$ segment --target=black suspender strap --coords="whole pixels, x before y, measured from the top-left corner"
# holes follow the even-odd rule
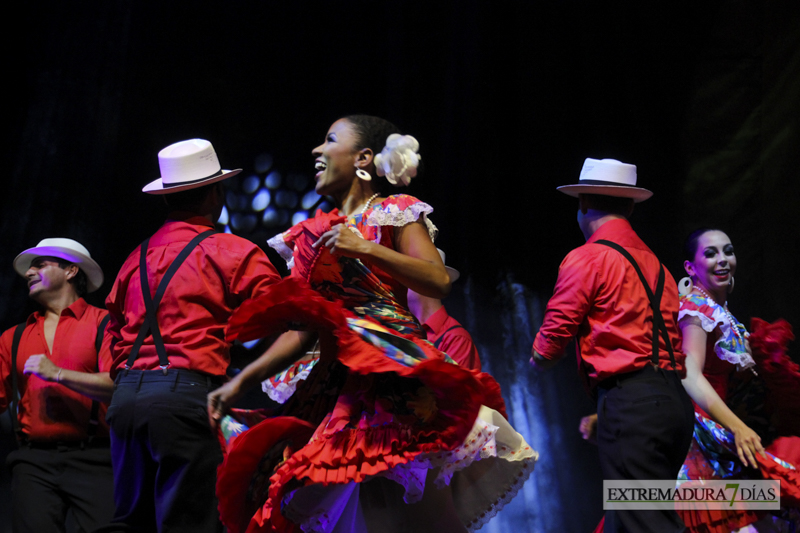
[[[106,313],[106,315],[98,326],[96,335],[95,344],[96,351],[99,357],[99,355],[102,346],[104,335],[105,330],[110,320],[110,315]],[[95,369],[99,372],[99,363]]]
[[[140,276],[142,292],[146,310],[145,319],[135,341],[125,367],[130,369],[138,356],[141,347],[148,334],[152,334],[153,340],[159,359],[159,364],[162,370],[166,374],[169,362],[162,336],[158,325],[156,312],[167,286],[178,269],[195,247],[206,238],[215,233],[215,230],[209,230],[194,237],[183,249],[171,264],[157,288],[155,296],[151,297],[147,271],[146,255],[149,243],[149,238],[142,243],[140,251]]]
[[[12,342],[11,365],[12,394],[9,409],[9,414],[11,418],[12,428],[18,439],[21,439],[22,434],[18,418],[18,409],[20,398],[18,383],[17,371],[16,367],[18,350],[22,335],[27,324],[26,322],[18,324],[15,328]]]
[[[638,264],[630,253],[624,248],[618,244],[607,240],[599,240],[595,243],[611,247],[623,255],[633,266],[637,274],[645,289],[653,314],[652,353],[651,360],[655,366],[658,366],[659,336],[659,332],[664,341],[668,351],[671,365],[674,370],[677,367],[673,350],[660,307],[665,281],[665,271],[662,263],[660,266],[660,270],[655,293],[651,290]]]
[[[466,329],[462,327],[464,326],[458,325],[454,325],[449,328],[443,332],[439,338],[435,341],[434,346],[437,350],[444,339],[444,335],[448,332],[455,329],[461,328],[462,329]]]
[[[9,413],[11,417],[12,427],[16,435],[21,439],[22,434],[18,418],[18,407],[20,400],[16,364],[19,346],[21,338],[27,323],[21,323],[15,327],[12,343],[12,359],[11,368],[12,394],[11,405],[9,409]],[[93,400],[92,403],[87,432],[90,441],[96,434],[99,423],[99,412],[100,402]],[[96,331],[95,346],[98,358],[102,344],[105,330],[111,316],[106,315],[98,326]],[[99,363],[96,361],[96,371],[99,371]]]
[[[96,434],[99,423],[99,412],[100,402],[93,400],[92,402],[88,428],[87,429],[87,434],[90,441]],[[102,345],[105,330],[111,316],[107,314],[100,323],[97,329],[95,341],[95,346],[98,359]],[[96,363],[96,372],[99,372],[99,360]]]

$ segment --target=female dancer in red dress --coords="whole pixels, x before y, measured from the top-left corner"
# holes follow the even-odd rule
[[[290,262],[291,276],[275,286],[269,296],[243,306],[231,323],[228,336],[246,339],[286,330],[266,353],[209,397],[209,414],[224,427],[228,442],[228,454],[219,472],[218,489],[222,519],[231,531],[417,531],[446,532],[478,529],[514,496],[533,468],[537,455],[506,421],[498,385],[490,376],[461,368],[427,342],[420,327],[406,307],[407,288],[439,299],[448,293],[451,283],[432,240],[436,230],[427,218],[431,207],[408,195],[382,196],[375,185],[383,177],[392,184],[406,184],[416,173],[418,144],[413,137],[398,135],[396,127],[379,118],[359,115],[340,119],[331,126],[322,145],[315,149],[317,192],[332,198],[337,208],[300,223],[269,242]],[[321,358],[287,403],[282,417],[267,419],[246,431],[223,413],[243,392],[298,360],[318,337]]]
[[[687,240],[685,268],[690,277],[681,280],[681,304],[679,316],[688,375],[682,382],[695,403],[696,421],[693,442],[679,476],[682,480],[717,479],[779,479],[781,483],[781,503],[783,508],[796,508],[800,502],[800,475],[794,463],[798,455],[782,456],[778,449],[792,441],[795,448],[800,448],[800,439],[789,436],[798,434],[791,420],[774,420],[780,427],[778,431],[786,436],[765,448],[761,437],[739,417],[748,410],[744,402],[736,402],[736,382],[755,380],[755,368],[770,390],[769,402],[783,396],[781,410],[787,413],[797,409],[796,388],[800,383],[800,373],[785,353],[786,344],[791,337],[791,329],[784,321],[771,325],[755,318],[752,337],[728,310],[727,297],[733,286],[737,261],[730,238],[720,230],[702,229],[693,233]],[[758,521],[764,513],[750,510],[734,511],[712,510],[681,510],[680,514],[690,531],[724,533]],[[755,403],[762,406],[765,399],[760,393]],[[786,385],[793,379],[795,386]]]

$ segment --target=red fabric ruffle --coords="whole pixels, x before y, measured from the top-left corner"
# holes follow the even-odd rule
[[[462,443],[472,426],[483,399],[480,382],[471,372],[440,360],[430,360],[415,366],[408,377],[418,379],[435,394],[437,411],[434,417],[422,428],[400,422],[393,415],[388,423],[381,425],[353,426],[351,406],[338,404],[307,444],[292,454],[270,479],[268,499],[259,511],[254,513],[247,532],[291,531],[294,526],[281,515],[280,506],[286,493],[301,485],[359,482],[395,467],[412,461],[421,454],[454,449]],[[227,462],[238,465],[235,471],[228,472],[225,481],[228,491],[233,484],[239,485],[232,493],[239,495],[245,494],[253,473],[253,457],[261,457],[275,444],[272,440],[265,441],[245,447],[240,444],[230,452]],[[264,421],[256,427],[262,435],[280,434],[273,426],[279,418]],[[224,523],[228,517],[242,517],[241,512],[250,510],[239,504],[225,510]],[[370,380],[371,376],[353,376],[354,380]],[[224,502],[220,499],[220,509],[230,504],[231,500]],[[221,480],[218,484],[218,491],[226,490]],[[247,454],[243,460],[238,458],[240,451]],[[240,443],[252,430],[239,437]],[[260,452],[253,452],[254,447],[260,447]],[[381,414],[377,412],[374,418],[379,419]],[[352,396],[342,395],[345,400]],[[254,442],[251,437],[246,442]]]
[[[245,304],[235,313],[228,330],[228,338],[257,338],[278,332],[295,322],[333,336],[336,344],[322,356],[329,360],[334,357],[348,369],[347,385],[353,390],[343,390],[335,406],[309,442],[292,453],[270,478],[267,502],[258,510],[249,509],[257,502],[243,503],[260,460],[272,449],[286,431],[284,418],[268,419],[238,437],[221,468],[218,490],[223,521],[233,532],[243,531],[243,516],[251,517],[246,531],[290,531],[295,527],[280,514],[280,506],[286,493],[300,485],[357,482],[413,460],[421,454],[452,450],[462,443],[471,429],[481,405],[486,405],[505,415],[505,406],[497,382],[488,374],[475,372],[444,361],[444,356],[427,341],[412,335],[392,334],[413,343],[426,358],[411,366],[388,357],[382,349],[365,340],[348,326],[347,317],[358,318],[338,303],[324,299],[303,280],[291,276],[272,286],[263,297]],[[363,413],[352,402],[359,392],[374,390],[369,381],[386,374],[418,381],[432,396],[433,411],[423,400],[413,415],[399,415],[390,411],[382,416],[380,400],[376,400],[373,411],[366,413],[361,423],[353,423]],[[414,422],[421,416],[431,416],[423,425]],[[293,421],[286,427],[295,428]]]
[[[250,429],[238,437],[232,442],[223,462],[218,468],[217,491],[221,519],[231,533],[240,533],[247,529],[251,518],[259,509],[259,505],[253,503],[253,497],[247,494],[253,489],[258,490],[252,481],[265,455],[265,451],[281,443],[286,446],[296,449],[304,445],[313,433],[313,426],[301,420],[289,417],[279,417],[266,420]],[[266,474],[264,482],[268,476],[271,472]]]
[[[800,366],[792,361],[788,355],[788,344],[795,338],[790,324],[784,320],[778,320],[771,324],[759,318],[753,318],[751,322],[751,332],[749,340],[757,370],[769,390],[766,408],[773,414],[772,421],[780,436],[800,436],[800,394],[796,391],[800,390]]]
[[[771,459],[756,454],[756,459],[758,463],[760,472],[765,479],[780,480],[780,491],[781,507],[788,508],[800,508],[800,471],[784,467]]]
[[[731,511],[727,510],[705,509],[678,509],[676,511],[687,526],[687,530],[696,533],[727,533],[733,530],[738,529],[758,520],[764,514],[753,511],[745,510]],[[718,476],[697,443],[693,441],[683,465],[688,469],[691,479],[718,479]]]
[[[788,436],[784,437],[779,437],[767,446],[765,447],[766,451],[796,467],[800,467],[800,436]]]
[[[290,324],[303,323],[307,328],[332,331],[336,341],[336,358],[351,371],[363,375],[390,372],[403,377],[417,378],[437,393],[437,402],[441,409],[448,410],[448,403],[454,403],[453,410],[459,413],[467,403],[459,398],[464,395],[481,399],[475,411],[483,404],[507,416],[499,384],[488,374],[475,372],[443,361],[442,353],[425,340],[411,335],[393,334],[414,343],[429,359],[425,362],[411,367],[385,356],[381,349],[365,341],[355,332],[348,327],[346,317],[356,317],[337,302],[331,302],[323,298],[304,281],[296,278],[286,278],[271,287],[263,297],[248,302],[241,306],[231,319],[228,329],[228,339],[241,339],[260,338],[287,329]],[[451,395],[441,392],[451,389],[456,393]],[[468,426],[462,437],[470,430]]]
[[[781,436],[767,447],[767,451],[798,468],[800,456],[800,396],[797,392],[800,388],[800,366],[792,361],[788,355],[788,344],[795,339],[790,323],[782,319],[770,323],[758,318],[752,318],[751,325],[750,344],[759,374],[769,388],[768,407],[773,414],[772,421]],[[757,456],[760,470],[766,479],[779,479],[781,483],[781,507],[800,507],[800,471],[786,468],[768,459]]]
[[[329,301],[312,289],[307,282],[302,279],[290,277],[273,284],[262,297],[246,301],[233,313],[226,331],[226,338],[230,341],[237,339],[243,341],[263,338],[276,333],[280,333],[299,326],[309,330],[340,330],[347,327],[345,310],[340,302]]]
[[[330,213],[325,213],[318,209],[313,218],[307,219],[295,225],[283,234],[284,243],[293,251],[294,265],[291,275],[308,281],[310,273],[314,270],[315,263],[321,253],[329,253],[325,247],[316,248],[312,247],[322,234],[330,230],[336,225],[345,223],[347,219],[343,216],[339,216],[336,210]]]

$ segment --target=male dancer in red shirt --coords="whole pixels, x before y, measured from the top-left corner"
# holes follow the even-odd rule
[[[207,411],[207,394],[223,382],[230,358],[224,331],[232,312],[247,299],[258,295],[280,277],[259,246],[241,237],[212,231],[224,204],[222,180],[240,173],[222,169],[212,146],[207,140],[196,139],[175,143],[158,153],[162,177],[143,188],[145,193],[163,195],[174,210],[160,229],[132,253],[123,265],[106,302],[111,318],[107,333],[112,337],[113,375],[117,384],[109,410],[117,508],[115,519],[137,532],[171,531],[222,532],[215,495],[216,468],[222,458],[220,446],[210,426]]]
[[[14,532],[64,531],[68,513],[80,531],[91,531],[110,522],[114,511],[112,474],[105,402],[109,401],[114,387],[108,373],[111,363],[108,346],[101,346],[107,312],[86,303],[82,295],[98,289],[104,280],[102,270],[83,245],[71,239],[49,238],[18,255],[14,262],[14,269],[26,279],[30,297],[41,306],[41,310],[30,315],[27,321],[6,331],[0,339],[0,412],[10,407],[20,446],[6,459],[12,474],[13,509],[11,521]]]
[[[446,353],[461,366],[477,371],[481,371],[481,363],[479,354],[470,334],[458,321],[449,315],[441,300],[421,295],[409,289],[407,295],[409,308],[421,324],[426,334],[427,340],[440,350]],[[453,284],[460,276],[458,270],[446,265],[445,267]],[[445,253],[437,248],[444,264],[445,260]]]
[[[600,160],[586,159],[578,184],[559,187],[562,192],[579,198],[578,222],[587,242],[569,253],[561,265],[554,293],[547,306],[543,323],[534,340],[532,365],[546,369],[561,357],[568,342],[577,335],[579,364],[588,385],[598,395],[598,418],[597,439],[604,480],[675,480],[690,445],[693,426],[693,406],[681,383],[685,370],[677,319],[679,303],[676,283],[657,258],[634,232],[628,220],[635,202],[646,200],[652,193],[636,186],[636,167],[609,159]],[[652,532],[664,533],[682,531],[685,525],[674,511],[609,511],[605,515],[605,531]]]

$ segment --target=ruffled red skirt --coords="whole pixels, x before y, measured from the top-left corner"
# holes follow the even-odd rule
[[[426,464],[463,446],[467,436],[494,447],[494,435],[472,434],[482,405],[505,417],[505,407],[496,381],[487,374],[477,373],[444,361],[443,354],[423,339],[390,331],[372,320],[357,317],[335,302],[325,300],[298,278],[288,278],[275,285],[267,297],[245,304],[230,323],[229,338],[259,338],[297,324],[320,332],[321,360],[286,405],[286,416],[267,419],[230,441],[225,460],[220,467],[217,486],[222,520],[231,532],[299,531],[297,525],[285,517],[282,508],[297,489],[313,485],[342,486],[386,475],[404,465]],[[509,451],[519,455],[519,468],[509,472],[515,477],[502,492],[503,498],[529,475],[537,456],[520,437],[519,450]],[[313,519],[324,522],[329,517],[321,515]]]

